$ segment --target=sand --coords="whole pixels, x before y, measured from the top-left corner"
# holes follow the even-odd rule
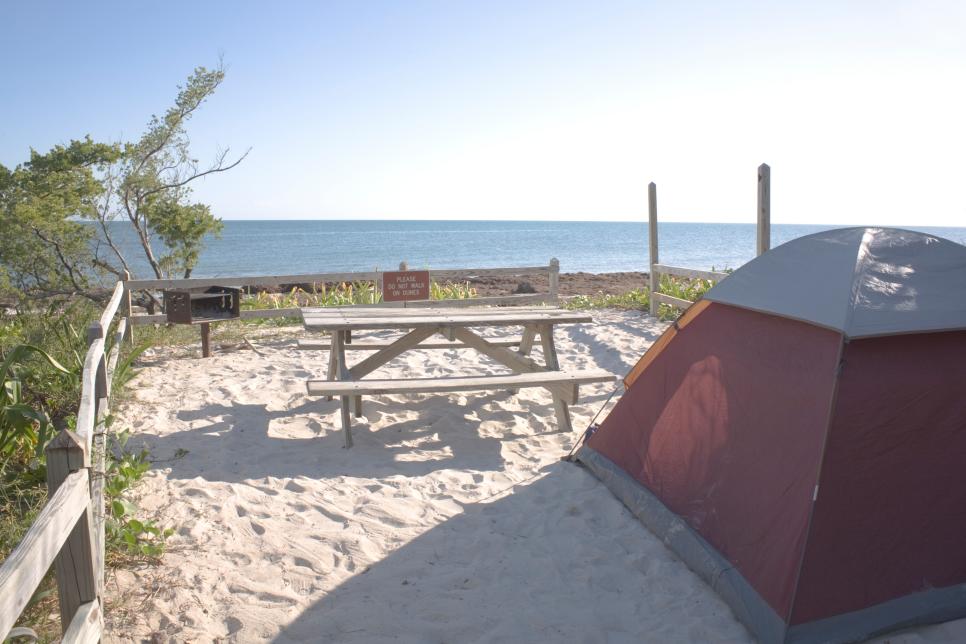
[[[572,407],[574,435],[557,432],[549,394],[542,391],[400,396],[365,399],[365,418],[355,423],[355,448],[343,450],[337,403],[305,396],[305,380],[325,375],[326,353],[297,351],[292,331],[253,339],[257,349],[218,354],[206,360],[157,349],[147,356],[130,398],[118,407],[116,427],[130,427],[156,463],[139,492],[144,513],[176,529],[161,566],[118,571],[108,581],[109,641],[356,642],[751,642],[750,636],[722,601],[646,530],[600,483],[581,467],[561,460],[611,392],[611,384],[584,387],[581,404]],[[595,325],[559,326],[556,337],[562,366],[626,372],[665,326],[638,312],[597,313]],[[372,375],[378,377],[504,372],[493,363],[468,350],[410,351]],[[966,626],[959,622],[907,632],[881,641],[934,642],[966,638]]]

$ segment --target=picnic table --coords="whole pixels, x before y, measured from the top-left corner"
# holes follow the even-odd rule
[[[362,416],[362,395],[445,392],[543,387],[551,392],[559,430],[572,431],[568,405],[576,402],[579,384],[613,381],[614,375],[600,369],[561,372],[552,333],[555,325],[593,322],[592,317],[584,313],[549,307],[517,308],[449,308],[327,307],[300,309],[306,330],[330,333],[327,343],[314,340],[300,341],[300,349],[329,350],[328,380],[312,380],[307,383],[308,394],[340,398],[345,447],[352,447],[350,401],[354,403],[354,416]],[[512,374],[425,378],[362,379],[409,349],[471,348],[512,370]],[[403,330],[403,335],[391,341],[353,341],[353,332]],[[479,329],[522,327],[522,336],[512,339],[496,339],[479,334]],[[372,351],[371,355],[350,367],[346,359],[346,351]],[[542,348],[545,363],[539,364],[529,356],[538,337]],[[439,333],[446,341],[429,341]]]

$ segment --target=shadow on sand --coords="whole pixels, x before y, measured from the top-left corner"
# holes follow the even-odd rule
[[[383,398],[366,398],[364,418],[354,419],[353,431],[356,447],[345,451],[338,419],[338,401],[309,400],[291,408],[271,409],[265,404],[206,404],[196,409],[179,410],[176,417],[193,428],[161,435],[139,434],[137,438],[160,466],[170,468],[169,478],[237,482],[268,477],[291,478],[302,476],[316,479],[340,476],[381,477],[396,475],[419,476],[447,468],[496,472],[505,466],[501,451],[505,442],[541,435],[515,431],[514,424],[532,422],[528,416],[539,416],[551,428],[555,427],[553,411],[549,404],[531,404],[528,412],[511,412],[499,407],[513,396],[505,391],[468,395],[465,404],[442,404],[432,397],[409,400],[404,404]],[[390,416],[403,410],[419,414],[412,420],[393,421]],[[590,404],[598,404],[609,392],[583,398]],[[477,429],[483,423],[499,431]],[[375,432],[369,427],[380,424],[388,425]],[[365,458],[351,456],[365,453]]]
[[[464,506],[463,512],[418,537],[346,581],[300,613],[274,640],[278,643],[322,641],[341,642],[525,642],[740,641],[747,637],[725,606],[655,539],[584,468],[560,461],[545,467],[532,481],[517,485],[510,494]]]

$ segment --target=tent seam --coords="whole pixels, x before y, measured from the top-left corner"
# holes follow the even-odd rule
[[[809,510],[800,559],[796,573],[788,615],[785,620],[786,632],[792,628],[793,624],[791,623],[798,596],[801,579],[808,547],[812,531],[815,508],[817,504],[818,496],[817,492],[821,490],[821,478],[824,466],[830,433],[839,391],[841,374],[844,367],[844,354],[848,339],[843,332],[839,347],[838,358],[836,363],[834,379],[825,426],[825,430],[815,480],[815,490]]]

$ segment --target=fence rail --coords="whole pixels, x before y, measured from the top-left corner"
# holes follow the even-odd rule
[[[52,564],[55,569],[64,642],[97,642],[103,631],[104,546],[104,475],[106,455],[106,434],[96,431],[108,414],[111,387],[122,341],[130,328],[128,317],[123,317],[117,322],[110,351],[105,353],[107,335],[127,294],[124,284],[118,281],[99,319],[90,325],[87,336],[88,346],[81,374],[81,393],[75,430],[60,431],[46,447],[48,500],[20,543],[0,566],[0,640],[10,632]]]
[[[476,277],[497,276],[521,276],[537,273],[546,273],[548,277],[548,291],[544,293],[520,294],[501,296],[489,296],[458,300],[419,300],[403,302],[383,302],[363,306],[390,307],[418,307],[439,306],[456,307],[490,305],[509,305],[555,303],[559,301],[559,261],[552,258],[547,266],[537,266],[475,269],[469,268],[430,270],[430,281],[447,280],[468,280]],[[202,288],[212,286],[249,287],[368,281],[375,282],[381,293],[382,270],[361,272],[347,272],[265,276],[241,276],[221,278],[200,278],[157,280],[128,280],[124,282],[128,292],[177,288]],[[241,310],[240,319],[254,319],[284,317],[297,317],[301,314],[298,308]],[[133,326],[164,323],[167,319],[164,314],[143,314],[135,315],[129,311],[129,324]]]

